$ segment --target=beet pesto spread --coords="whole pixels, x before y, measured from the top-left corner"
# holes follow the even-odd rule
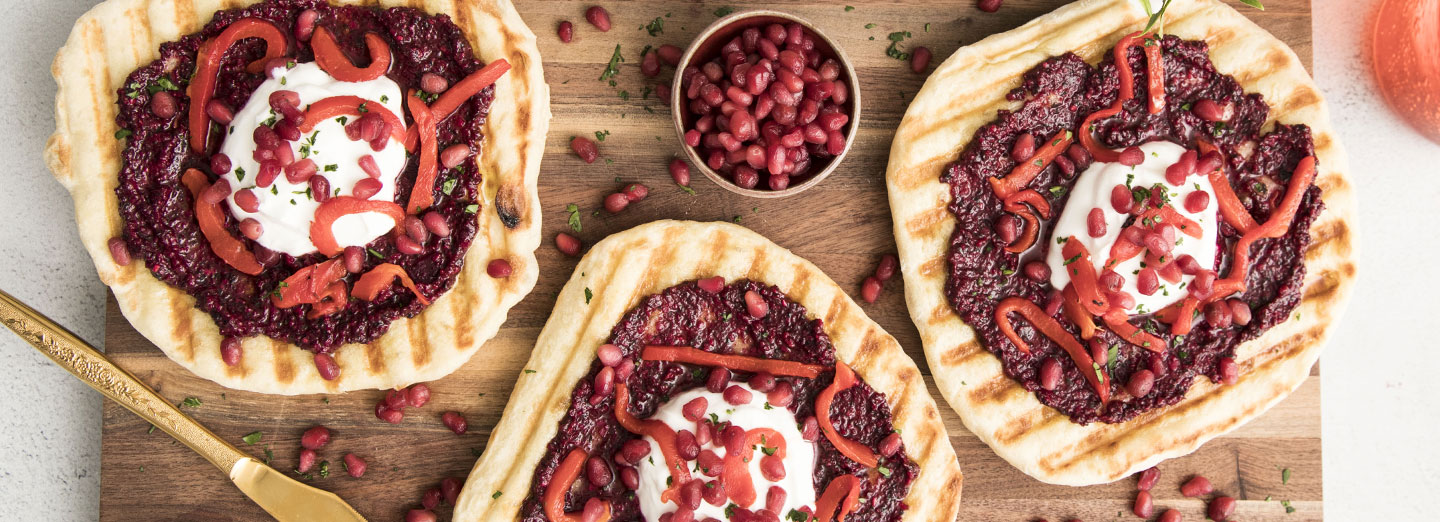
[[[958,223],[951,242],[947,298],[1002,362],[1006,373],[1076,423],[1122,422],[1150,409],[1178,403],[1198,374],[1231,385],[1238,377],[1235,348],[1288,318],[1301,299],[1310,224],[1322,210],[1311,131],[1303,125],[1279,125],[1264,133],[1269,108],[1259,94],[1246,94],[1234,79],[1215,70],[1205,43],[1139,33],[1124,37],[1097,67],[1070,53],[1048,59],[1030,70],[1008,98],[1022,104],[979,129],[959,158],[944,171]]]
[[[799,520],[898,521],[907,509],[903,500],[920,469],[906,454],[884,395],[868,386],[839,360],[820,320],[806,318],[806,310],[775,288],[746,280],[727,285],[721,277],[677,285],[641,301],[612,331],[609,343],[597,349],[598,360],[572,391],[571,404],[537,469],[520,515],[524,521],[616,520],[679,521],[709,520],[760,521]]]
[[[503,59],[485,65],[476,58],[462,30],[447,17],[407,8],[339,7],[315,0],[269,0],[249,7],[218,12],[201,31],[160,46],[160,58],[132,72],[119,92],[118,138],[128,138],[117,190],[126,246],[140,255],[156,278],[188,292],[214,319],[230,347],[240,337],[262,335],[294,343],[324,354],[345,343],[372,341],[400,316],[413,316],[454,285],[477,228],[481,177],[476,161],[496,79],[510,67]]]

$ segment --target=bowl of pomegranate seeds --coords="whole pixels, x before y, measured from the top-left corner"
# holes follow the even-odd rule
[[[860,110],[860,95],[852,63],[838,45],[807,21],[790,14],[765,9],[732,14],[716,21],[696,38],[682,56],[673,84],[671,101],[674,124],[689,159],[702,173],[730,191],[753,197],[782,197],[804,191],[827,177],[844,158],[857,133]]]

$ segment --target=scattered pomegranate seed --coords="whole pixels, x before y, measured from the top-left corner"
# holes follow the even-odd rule
[[[641,71],[644,76],[653,78],[659,74],[660,70],[660,61],[657,52],[649,52],[642,55]]]
[[[788,381],[780,381],[775,385],[774,389],[767,393],[767,402],[776,407],[787,408],[794,402],[794,389],[792,384]]]
[[[1012,147],[1011,158],[1018,163],[1026,161],[1033,156],[1036,144],[1033,135],[1027,132],[1018,136]]]
[[[426,510],[432,510],[438,506],[441,502],[442,494],[438,487],[432,487],[423,494],[421,504]]]
[[[313,358],[317,371],[322,378],[328,381],[333,380],[339,376],[340,370],[337,364],[331,355],[323,353],[316,353]]]
[[[1023,266],[1022,270],[1026,277],[1038,282],[1042,282],[1046,281],[1050,278],[1051,272],[1050,268],[1046,262],[1035,260],[1027,263]]]
[[[446,477],[440,481],[439,487],[446,503],[452,506],[456,505],[456,501],[463,487],[463,481],[454,477]]]
[[[1200,99],[1193,104],[1193,113],[1202,119],[1209,122],[1216,122],[1227,121],[1233,117],[1234,113],[1234,106],[1231,102],[1218,103],[1213,100],[1207,99]]]
[[[570,43],[573,39],[574,29],[573,24],[569,21],[561,21],[558,25],[557,30],[557,34],[561,42],[566,43]]]
[[[878,263],[874,273],[875,277],[882,282],[890,280],[898,272],[898,258],[892,254],[885,254]]]
[[[764,318],[768,313],[769,307],[767,302],[756,292],[752,290],[746,292],[744,296],[744,300],[748,311],[751,316],[755,318]]]
[[[1153,387],[1155,379],[1155,374],[1147,369],[1140,369],[1132,374],[1126,386],[1128,392],[1135,397],[1143,397],[1149,394]]]
[[[132,259],[127,244],[122,237],[116,236],[106,241],[113,260],[117,265],[126,266],[130,263]]]
[[[1147,518],[1153,515],[1154,510],[1152,494],[1148,491],[1143,490],[1138,492],[1135,498],[1132,511],[1136,517]]]
[[[467,430],[467,424],[465,419],[460,413],[452,411],[442,413],[442,423],[450,430],[458,435],[463,435]]]
[[[1224,301],[1217,301],[1209,304],[1205,307],[1204,314],[1206,323],[1213,328],[1218,329],[1228,328],[1232,322],[1232,315],[1231,308],[1228,302]]]
[[[873,276],[864,278],[861,289],[861,298],[867,303],[873,303],[877,300],[882,288],[882,284],[880,280]]]
[[[1239,370],[1238,365],[1234,359],[1230,357],[1222,357],[1219,361],[1218,366],[1221,382],[1226,385],[1233,385],[1237,383]]]
[[[214,121],[222,125],[227,125],[233,121],[234,113],[233,109],[218,99],[212,99],[207,104],[205,108],[206,114]]]
[[[578,157],[588,164],[594,163],[598,157],[599,152],[598,147],[595,142],[579,135],[571,139],[571,147]]]
[[[629,184],[621,191],[629,202],[636,202],[645,199],[648,195],[648,187],[641,184]]]
[[[310,450],[317,450],[322,448],[330,441],[331,437],[330,431],[324,425],[318,425],[304,431],[300,440],[302,448]]]
[[[1207,192],[1196,190],[1188,194],[1184,200],[1184,207],[1188,212],[1197,213],[1202,211],[1209,207],[1210,200],[1210,196]]]
[[[761,371],[752,376],[748,383],[750,387],[761,393],[767,393],[773,390],[778,382],[775,376],[769,372]]]
[[[1039,372],[1041,387],[1048,391],[1052,391],[1058,386],[1061,376],[1062,371],[1059,362],[1053,357],[1048,357],[1042,361]]]
[[[900,449],[902,442],[900,434],[896,432],[893,432],[882,440],[878,448],[881,455],[888,458],[894,456]]]
[[[361,478],[365,473],[367,465],[365,461],[359,456],[352,454],[344,454],[343,459],[347,473],[354,478]]]
[[[1006,213],[997,218],[993,228],[995,233],[1002,244],[1007,246],[1013,243],[1018,237],[1020,229],[1020,219],[1012,214]]]
[[[439,155],[440,162],[443,167],[447,169],[451,169],[461,164],[473,154],[473,151],[468,144],[458,143],[449,146],[442,150]]]
[[[1132,146],[1125,149],[1119,154],[1118,163],[1125,166],[1137,166],[1143,163],[1145,158],[1143,151],[1138,146]]]
[[[585,13],[586,20],[597,29],[603,32],[608,32],[611,27],[611,22],[609,13],[602,7],[597,5],[587,9]]]
[[[677,184],[683,186],[688,186],[690,182],[690,167],[685,161],[679,158],[675,158],[670,162],[669,171],[673,180]]]
[[[1225,496],[1220,496],[1210,501],[1207,510],[1207,515],[1210,519],[1218,522],[1222,522],[1228,519],[1234,513],[1236,506],[1236,501],[1233,497]]]
[[[177,105],[173,96],[167,91],[159,91],[152,95],[149,106],[154,115],[162,119],[168,119],[174,116],[177,112]]]
[[[1242,300],[1235,298],[1228,301],[1231,311],[1233,323],[1238,326],[1245,326],[1249,324],[1252,319],[1252,311],[1247,303]]]
[[[303,474],[308,472],[314,465],[318,458],[318,454],[315,450],[309,449],[302,449],[299,454],[296,471]]]
[[[1122,184],[1117,184],[1112,188],[1110,201],[1113,209],[1117,212],[1123,214],[1128,214],[1134,209],[1134,201],[1131,189]]]
[[[991,13],[998,11],[1002,5],[1002,0],[978,0],[978,7],[983,11]]]
[[[1183,522],[1183,516],[1180,511],[1173,509],[1169,509],[1162,514],[1157,520],[1157,522]]]
[[[685,460],[694,460],[698,458],[700,451],[700,447],[693,432],[682,429],[677,432],[674,441],[678,455]]]
[[[384,401],[376,403],[375,414],[377,418],[387,423],[394,424],[399,424],[403,422],[404,414],[402,410],[391,409],[387,407]]]
[[[406,390],[400,389],[393,389],[387,391],[384,401],[387,408],[402,411],[408,406],[408,394]]]
[[[239,365],[243,356],[241,341],[238,337],[227,336],[222,339],[220,347],[223,362],[228,366],[233,367]]]
[[[1187,177],[1194,174],[1197,161],[1197,155],[1195,151],[1191,150],[1186,150],[1180,157],[1177,162],[1166,168],[1165,175],[1166,181],[1171,185],[1178,186],[1183,185]]]
[[[663,63],[672,67],[678,66],[680,60],[683,54],[683,50],[675,45],[665,44],[658,47],[656,50],[658,57]]]
[[[1207,495],[1213,492],[1213,488],[1209,480],[1202,476],[1196,475],[1181,486],[1180,491],[1182,495],[1188,498],[1193,498]]]
[[[309,41],[313,33],[319,14],[315,9],[305,9],[297,18],[294,30],[294,35],[298,41]]]
[[[752,398],[751,392],[737,385],[731,385],[724,390],[723,395],[726,402],[733,405],[741,405],[748,404]]]
[[[1102,209],[1096,207],[1091,209],[1087,216],[1087,231],[1091,237],[1101,237],[1106,235],[1108,226]]]
[[[917,74],[922,73],[926,70],[932,57],[931,51],[927,47],[922,46],[912,49],[910,65],[912,72]]]
[[[720,393],[725,390],[733,374],[727,368],[715,368],[710,371],[707,377],[706,387],[709,392],[716,393]]]
[[[579,240],[567,233],[561,232],[555,238],[556,248],[566,255],[571,256],[578,256],[582,245]]]
[[[608,195],[604,200],[603,205],[606,211],[612,214],[616,214],[624,210],[630,204],[630,199],[623,193],[618,192]]]
[[[1142,491],[1150,491],[1158,481],[1160,473],[1157,467],[1151,467],[1141,472],[1138,476],[1137,488]]]

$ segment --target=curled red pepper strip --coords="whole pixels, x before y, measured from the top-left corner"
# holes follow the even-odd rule
[[[543,509],[547,518],[552,522],[581,522],[583,515],[579,513],[568,513],[564,511],[565,496],[571,486],[579,477],[583,470],[588,459],[588,455],[584,450],[577,448],[570,451],[557,468],[545,490],[542,499]],[[602,501],[604,509],[601,515],[596,522],[604,522],[611,519],[611,505],[609,501]]]
[[[843,522],[846,516],[855,510],[860,492],[860,479],[852,475],[841,475],[831,480],[817,502],[816,513],[809,518],[808,522],[829,522],[833,518],[839,522]]]
[[[1087,250],[1075,236],[1069,236],[1066,240],[1062,249],[1065,269],[1069,272],[1071,283],[1084,309],[1093,315],[1101,315],[1110,308],[1108,298],[1100,291],[1097,274],[1090,255]]]
[[[679,489],[692,479],[685,460],[678,455],[678,449],[675,441],[676,433],[671,427],[662,421],[651,419],[638,419],[628,412],[628,386],[623,382],[617,382],[615,390],[615,407],[614,412],[618,422],[622,428],[633,433],[651,437],[659,446],[671,476],[670,486],[661,495],[661,502],[668,502],[679,499]]]
[[[434,187],[438,171],[437,158],[438,152],[436,122],[431,109],[423,103],[413,89],[407,95],[406,104],[416,123],[412,127],[417,129],[420,151],[417,175],[406,207],[410,213],[416,214],[432,205],[434,200]]]
[[[443,93],[430,107],[435,122],[441,122],[447,118],[466,100],[493,84],[512,67],[505,59],[497,59],[457,82]],[[416,130],[412,128],[407,137],[407,148],[412,148],[418,138]]]
[[[1284,236],[1289,229],[1306,191],[1315,180],[1317,173],[1315,156],[1308,156],[1301,159],[1291,176],[1284,197],[1265,222],[1245,234],[1235,243],[1235,255],[1228,276],[1224,279],[1216,282],[1216,286],[1206,301],[1211,302],[1245,290],[1245,280],[1250,260],[1250,248],[1255,241],[1264,238],[1275,238]]]
[[[1163,52],[1160,41],[1147,39],[1142,47],[1146,58],[1148,86],[1148,110],[1150,114],[1158,114],[1164,110],[1166,102],[1163,62]]]
[[[230,24],[216,37],[203,43],[197,53],[195,72],[186,92],[190,100],[188,111],[189,144],[194,152],[204,152],[207,147],[210,119],[205,109],[215,92],[219,72],[225,53],[238,41],[248,38],[263,38],[266,43],[266,54],[246,66],[247,72],[254,74],[263,72],[264,65],[267,61],[285,55],[288,44],[285,34],[270,22],[256,18],[243,18]]]
[[[243,273],[250,275],[259,275],[265,269],[243,242],[232,235],[225,227],[225,213],[219,204],[206,203],[199,195],[210,186],[205,173],[192,168],[183,173],[182,180],[190,192],[194,201],[194,210],[198,224],[212,251],[227,264]]]
[[[1188,295],[1185,299],[1162,309],[1153,316],[1158,320],[1171,325],[1171,333],[1175,335],[1187,335],[1193,328],[1194,313],[1199,304],[1199,300]]]
[[[1125,341],[1153,352],[1163,352],[1166,346],[1165,341],[1154,335],[1129,323],[1127,313],[1119,308],[1113,308],[1101,316],[1108,327]]]
[[[1123,235],[1112,244],[1108,258],[1104,267],[1109,269],[1140,254],[1145,251],[1145,247],[1126,240]]]
[[[1223,219],[1243,235],[1258,226],[1256,221],[1236,196],[1224,168],[1225,161],[1222,160],[1219,167],[1215,170],[1206,174],[1212,186],[1217,202],[1218,209]],[[1202,156],[1212,151],[1223,154],[1218,148],[1206,141],[1200,139],[1196,144]]]
[[[393,219],[397,227],[403,222],[405,217],[404,211],[393,202],[378,200],[364,200],[350,196],[335,196],[323,203],[316,209],[314,218],[310,227],[310,239],[319,252],[327,256],[334,256],[344,252],[335,239],[332,228],[336,220],[343,216],[371,212],[382,213]]]
[[[321,69],[336,79],[345,82],[359,82],[377,79],[388,71],[392,60],[390,48],[379,35],[367,32],[364,36],[372,64],[364,68],[356,67],[342,51],[329,31],[323,27],[316,27],[311,42],[316,62]]]
[[[1018,164],[1003,178],[988,178],[995,193],[1003,200],[1008,201],[1011,196],[1022,190],[1060,154],[1066,150],[1073,141],[1073,133],[1065,131],[1063,136],[1053,137],[1042,146],[1038,148],[1030,158]]]
[[[833,383],[818,394],[815,403],[817,421],[822,432],[841,453],[852,460],[868,468],[875,468],[878,464],[878,459],[875,453],[871,448],[842,436],[836,431],[830,418],[830,408],[836,393],[849,388],[857,382],[854,372],[844,362],[836,360],[835,375]]]
[[[1023,252],[1031,247],[1038,240],[1039,224],[1038,220],[1030,208],[1018,202],[1004,204],[1004,209],[1020,217],[1024,222],[1020,235],[1013,243],[1005,247],[1007,252],[1018,253]]]
[[[658,346],[650,345],[643,348],[641,354],[642,360],[677,362],[722,367],[733,370],[752,372],[767,372],[777,376],[786,376],[801,377],[813,379],[827,368],[821,366],[783,360],[769,359],[738,355],[720,354],[683,346]]]
[[[1062,292],[1063,304],[1063,310],[1066,318],[1077,325],[1081,331],[1081,339],[1088,340],[1094,337],[1096,332],[1096,326],[1092,316],[1081,306],[1073,285],[1066,286]]]
[[[737,451],[724,456],[724,467],[722,474],[724,489],[729,498],[740,506],[749,506],[756,500],[757,496],[749,469],[756,445],[762,446],[767,449],[774,448],[773,455],[781,459],[785,457],[786,445],[782,436],[773,429],[757,428],[745,431],[743,446]]]
[[[1096,391],[1102,403],[1107,403],[1110,395],[1109,378],[1090,356],[1087,349],[1078,341],[1057,321],[1048,315],[1037,305],[1022,297],[1012,296],[1001,301],[996,311],[996,322],[1001,330],[1022,352],[1029,353],[1030,349],[1014,330],[1009,318],[1009,314],[1018,313],[1032,324],[1038,331],[1058,344],[1070,355],[1082,374]]]
[[[427,305],[431,302],[421,293],[406,271],[400,266],[389,263],[385,263],[376,266],[361,276],[354,286],[354,296],[365,301],[373,301],[383,289],[389,288],[394,280],[398,278],[403,286],[413,292],[419,302]]]
[[[340,281],[347,273],[341,259],[337,258],[304,267],[287,277],[271,296],[271,303],[278,308],[284,309],[303,304],[317,304],[333,292],[332,285]]]
[[[1125,102],[1134,97],[1134,83],[1133,72],[1130,67],[1128,57],[1128,49],[1142,40],[1142,33],[1136,32],[1122,38],[1113,49],[1114,61],[1119,77],[1119,91],[1116,101],[1109,107],[1092,113],[1083,120],[1078,133],[1080,142],[1097,162],[1116,162],[1119,158],[1119,152],[1105,146],[1093,137],[1093,126],[1096,120],[1110,117],[1120,113]]]
[[[311,132],[320,122],[341,116],[360,116],[367,113],[376,113],[389,124],[391,139],[404,143],[406,139],[406,129],[401,119],[381,104],[354,95],[342,95],[324,98],[309,105],[305,111],[299,126],[301,132],[306,133]]]
[[[344,309],[348,304],[348,296],[346,287],[344,282],[337,281],[330,284],[320,296],[319,300],[313,304],[312,308],[306,315],[307,319],[314,319],[336,313]]]
[[[1005,198],[1006,205],[1021,203],[1029,204],[1032,208],[1033,206],[1043,220],[1051,218],[1051,208],[1048,200],[1037,191],[1033,189],[1026,189],[1017,192]]]

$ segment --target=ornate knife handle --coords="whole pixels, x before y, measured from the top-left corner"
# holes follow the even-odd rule
[[[62,367],[98,391],[161,429],[203,456],[213,464],[228,474],[236,461],[249,457],[184,414],[145,384],[123,369],[115,365],[101,353],[64,328],[4,291],[0,289],[0,321],[6,326]]]

